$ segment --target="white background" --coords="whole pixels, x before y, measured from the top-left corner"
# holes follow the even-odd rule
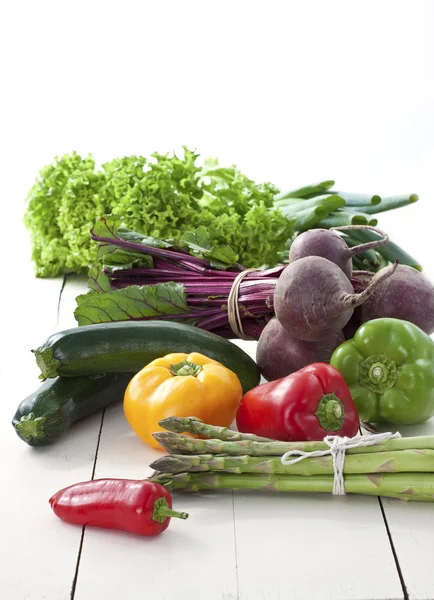
[[[27,235],[22,224],[25,197],[42,166],[64,152],[92,153],[99,163],[127,154],[171,151],[185,144],[205,155],[217,155],[226,164],[236,163],[254,180],[270,180],[283,188],[334,178],[341,190],[383,194],[419,193],[418,204],[380,216],[380,224],[434,276],[432,255],[434,180],[434,2],[427,0],[308,1],[260,2],[242,0],[145,2],[3,0],[0,4],[0,460],[2,470],[0,512],[3,516],[0,557],[0,595],[8,600],[67,600],[75,568],[81,532],[53,519],[46,500],[59,487],[90,477],[101,416],[88,419],[61,443],[36,456],[15,437],[9,422],[17,403],[35,388],[37,370],[28,348],[44,339],[55,325],[61,280],[34,281]],[[147,547],[126,536],[90,531],[85,535],[76,600],[135,597],[139,588],[155,599],[187,596],[193,598],[189,580],[191,570],[212,590],[213,597],[248,599],[291,597],[304,600],[403,598],[378,501],[364,498],[292,498],[289,512],[286,499],[236,496],[218,496],[211,511],[199,498],[183,499],[182,509],[192,510],[191,526],[174,523],[171,531]],[[432,555],[433,507],[389,502],[383,505],[411,599],[433,599]],[[95,476],[137,477],[149,462],[149,452],[130,431],[117,407],[107,412]],[[69,280],[61,300],[59,327],[73,326],[74,296],[83,291]],[[321,556],[312,578],[309,566],[292,558],[291,543],[305,556]],[[236,589],[232,550],[236,520],[240,595],[228,595]],[[338,570],[332,541],[338,531],[340,546],[352,545],[351,552],[342,553]],[[199,584],[195,598],[204,598]]]
[[[428,216],[433,200],[434,130],[434,35],[434,2],[427,0],[304,1],[262,2],[238,0],[200,1],[27,1],[1,2],[0,17],[1,94],[0,135],[1,206],[3,218],[21,218],[25,197],[40,168],[57,155],[75,150],[83,154],[92,153],[98,162],[131,153],[148,154],[155,150],[166,152],[185,144],[205,155],[217,155],[225,163],[236,163],[256,180],[270,180],[284,188],[333,177],[340,189],[384,194],[415,192],[422,198],[418,205],[381,217],[380,224],[430,271],[428,260],[432,224]],[[15,227],[5,233],[15,244]]]

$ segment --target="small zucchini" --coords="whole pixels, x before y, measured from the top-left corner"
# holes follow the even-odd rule
[[[47,445],[57,440],[61,435],[67,431],[74,422],[87,417],[117,400],[122,400],[126,388],[133,375],[132,373],[111,373],[91,377],[55,378],[46,380],[36,391],[21,402],[12,420],[12,424],[19,437],[28,444],[32,446],[38,446]]]
[[[193,326],[165,321],[149,321],[129,322],[107,323],[78,327],[53,334],[38,348],[34,352],[43,377],[50,378],[59,376],[72,377],[114,372],[137,372],[154,359],[175,352],[199,352],[221,363],[236,373],[241,381],[244,393],[260,383],[260,371],[254,360],[236,345],[217,335]]]

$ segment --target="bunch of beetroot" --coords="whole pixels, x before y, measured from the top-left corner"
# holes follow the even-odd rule
[[[349,226],[332,229],[312,229],[298,236],[291,246],[288,265],[279,277],[274,294],[274,306],[275,316],[265,327],[259,339],[257,350],[257,362],[264,377],[269,380],[281,378],[314,362],[329,362],[333,352],[345,339],[352,336],[360,324],[376,318],[391,317],[413,322],[428,334],[434,333],[434,288],[430,281],[414,268],[396,263],[385,267],[375,274],[352,270],[352,256],[388,242],[388,236],[383,232],[367,226]],[[355,229],[373,229],[382,235],[382,239],[350,248],[336,230]]]

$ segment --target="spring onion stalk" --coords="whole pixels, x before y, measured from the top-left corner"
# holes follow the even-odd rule
[[[346,202],[346,206],[351,207],[360,207],[357,209],[366,212],[365,208],[375,205],[379,205],[382,201],[382,198],[378,195],[374,194],[374,195],[361,194],[345,192],[340,192],[336,191],[335,193],[339,195],[344,198]]]
[[[293,190],[286,192],[280,193],[276,195],[275,199],[278,200],[289,198],[305,198],[312,197],[315,195],[319,195],[323,194],[333,186],[335,182],[332,180],[327,180],[319,183],[306,186]]]
[[[380,204],[376,205],[365,206],[360,204],[354,205],[355,208],[364,212],[368,214],[375,214],[391,210],[409,205],[415,203],[418,199],[418,194],[409,194],[411,195],[383,197]]]
[[[366,259],[361,259],[358,257],[353,257],[353,268],[360,270],[367,270],[371,272],[373,274],[377,271],[379,270],[380,260],[379,258],[375,263],[373,263]]]
[[[381,256],[389,262],[394,262],[398,260],[400,264],[408,265],[422,272],[422,268],[419,262],[411,256],[404,250],[394,243],[390,241],[388,243],[378,248],[377,251]],[[376,240],[380,237],[377,234],[368,230],[351,231],[351,237],[355,239],[360,243]]]
[[[295,229],[298,231],[303,231],[314,226],[320,221],[328,216],[331,212],[336,210],[345,206],[345,201],[337,195],[327,195],[309,200],[303,200],[295,202],[290,202],[282,203],[278,205],[281,211],[286,217],[295,219]]]
[[[310,229],[316,226],[320,221],[328,216],[329,212],[326,208],[322,207],[317,207],[313,208],[309,208],[305,210],[298,211],[296,218],[296,230],[300,232]]]
[[[378,219],[373,218],[369,215],[362,212],[358,212],[350,210],[338,210],[332,212],[323,220],[318,225],[324,228],[328,228],[346,225],[369,225],[375,227],[378,223]]]
[[[345,207],[345,201],[340,196],[333,194],[325,195],[306,200],[298,199],[295,202],[292,198],[291,202],[283,201],[277,204],[285,216],[297,216],[298,211],[310,208],[321,207],[335,209]]]
[[[379,270],[379,266],[381,259],[381,257],[375,249],[369,249],[359,254],[353,258],[353,266],[360,270],[368,269],[369,270]],[[349,247],[353,247],[358,245],[361,243],[349,234],[348,236],[346,232],[344,237],[345,241]]]

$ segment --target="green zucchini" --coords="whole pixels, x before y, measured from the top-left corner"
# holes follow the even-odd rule
[[[127,322],[105,323],[79,327],[52,334],[40,347],[33,351],[44,378],[52,378],[58,376],[71,377],[113,372],[137,372],[152,360],[174,352],[199,352],[221,363],[236,373],[241,381],[244,393],[260,383],[260,371],[254,360],[236,345],[217,335],[193,326],[166,321],[151,321]]]
[[[124,392],[133,374],[129,373],[109,373],[90,377],[58,378],[46,380],[36,391],[21,402],[12,420],[12,424],[19,437],[28,444],[32,446],[47,445],[57,440],[61,435],[67,431],[74,422],[87,417],[115,401],[123,399]]]

